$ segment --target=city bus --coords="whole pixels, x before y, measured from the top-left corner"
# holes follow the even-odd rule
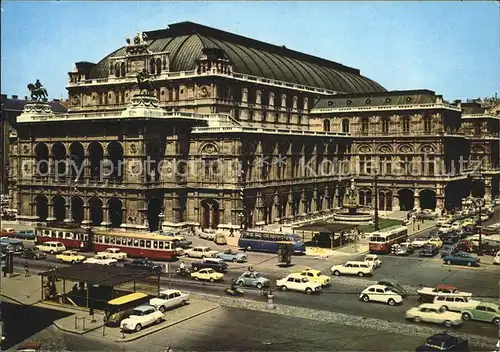
[[[243,232],[242,232],[237,245],[247,251],[260,251],[265,252],[278,253],[279,245],[280,242],[291,242],[292,244],[294,254],[304,254],[306,250],[305,245],[298,234],[287,234],[277,233],[259,230],[248,230]]]
[[[386,229],[382,231],[377,231],[370,234],[369,241],[369,249],[371,253],[377,253],[386,254],[390,252],[393,244],[405,242],[408,240],[408,231],[406,226],[397,226]]]

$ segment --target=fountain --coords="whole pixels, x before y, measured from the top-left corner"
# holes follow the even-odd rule
[[[350,181],[350,187],[346,191],[344,196],[343,203],[344,208],[341,212],[334,214],[334,220],[337,222],[349,223],[354,224],[360,224],[358,225],[369,224],[373,220],[373,216],[369,213],[358,212],[359,207],[358,200],[358,190],[355,184],[353,176]]]

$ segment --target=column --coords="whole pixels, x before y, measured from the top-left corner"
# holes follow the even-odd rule
[[[47,222],[51,222],[56,220],[55,216],[53,203],[48,202],[48,218],[46,220]]]
[[[399,201],[399,197],[397,191],[398,190],[393,190],[393,200],[392,202],[393,206],[393,210],[401,210],[400,207]]]
[[[256,218],[256,224],[261,224],[261,222],[265,221],[264,217],[264,213],[263,209],[264,203],[263,201],[261,192],[257,192],[256,199],[256,210],[257,214],[255,214]]]
[[[492,184],[492,178],[490,175],[489,177],[485,177],[484,182],[485,193],[484,198],[486,202],[490,202],[492,199],[492,191],[493,193]]]
[[[90,225],[91,224],[90,215],[90,206],[88,205],[84,205],[84,218],[82,221],[82,226]],[[125,219],[126,219],[125,215],[124,218]],[[125,220],[124,222],[126,222]]]
[[[272,218],[274,223],[275,222],[277,222],[274,220],[278,218],[281,219],[282,215],[280,210],[281,204],[280,198],[278,194],[275,194],[274,199],[273,206],[274,204],[275,209],[274,213],[272,213],[276,215]]]
[[[415,190],[414,193],[414,208],[420,208],[420,199],[419,190]]]
[[[301,198],[299,204],[299,208],[298,215],[305,213],[306,194],[303,190],[301,193]]]
[[[111,224],[109,221],[109,213],[108,211],[109,209],[107,205],[103,205],[102,207],[103,217],[103,222],[101,223],[101,227],[107,227],[111,225]]]

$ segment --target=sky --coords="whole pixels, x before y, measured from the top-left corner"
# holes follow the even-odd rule
[[[398,1],[375,2],[207,2],[87,1],[4,1],[1,5],[1,94],[28,96],[27,84],[39,79],[48,90],[50,98],[66,98],[67,75],[78,61],[97,62],[113,51],[125,44],[125,38],[141,31],[165,28],[170,24],[185,21],[195,22],[328,59],[360,70],[361,74],[376,81],[389,90],[431,89],[448,100],[491,97],[500,92],[500,2],[437,1],[415,2]]]

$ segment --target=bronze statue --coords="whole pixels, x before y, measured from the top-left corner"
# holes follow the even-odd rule
[[[31,83],[27,85],[27,87],[30,91],[31,95],[31,99],[35,101],[46,101],[48,97],[48,93],[47,91],[40,82],[38,78],[35,83],[35,84]]]
[[[150,93],[154,90],[154,86],[152,80],[151,82],[151,77],[148,72],[144,68],[143,71],[137,74],[137,78],[138,86],[142,93],[142,90],[146,90],[149,94]]]

